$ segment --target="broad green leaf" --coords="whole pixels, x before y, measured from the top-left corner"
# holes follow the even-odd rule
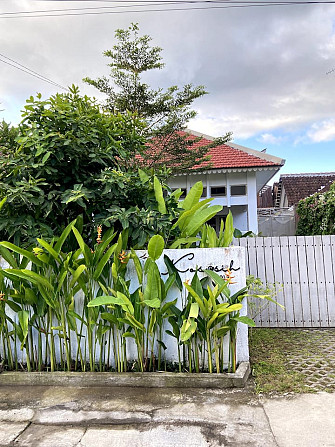
[[[61,235],[58,239],[54,247],[55,251],[59,254],[63,245],[76,222],[76,220],[74,220],[65,228]]]
[[[206,316],[207,312],[207,310],[202,300],[199,296],[190,285],[185,282],[184,281],[184,285],[196,301],[198,304],[201,311],[204,316]]]
[[[111,247],[110,247],[101,259],[98,264],[94,272],[93,277],[96,281],[100,276],[102,271],[105,266],[114,252],[115,252],[117,245],[118,244],[115,244]]]
[[[176,268],[173,263],[167,255],[164,255],[164,262],[170,275],[175,275],[176,280],[175,278],[176,285],[181,292],[183,287],[182,282],[178,271]]]
[[[172,249],[179,248],[181,245],[192,244],[197,242],[200,241],[200,238],[194,237],[185,237],[187,238],[182,238],[178,239],[171,244],[169,248]]]
[[[87,307],[93,307],[107,305],[112,305],[116,304],[120,305],[122,302],[122,300],[121,299],[114,296],[99,296],[90,301],[87,305]]]
[[[129,322],[129,324],[133,327],[138,329],[144,332],[145,332],[145,328],[143,324],[134,318],[132,314],[126,313],[126,318]]]
[[[153,262],[149,264],[147,275],[147,283],[144,292],[144,300],[150,300],[154,298],[158,298],[161,299],[161,278],[160,273],[156,264],[156,263]]]
[[[49,244],[45,241],[43,239],[37,238],[38,243],[47,251],[48,251],[55,260],[58,260],[58,254],[56,250]]]
[[[166,214],[166,208],[165,201],[163,195],[162,187],[157,177],[155,175],[154,178],[154,187],[155,197],[158,204],[158,211],[163,214]]]
[[[91,253],[89,248],[85,243],[81,235],[77,229],[77,228],[73,226],[72,229],[73,232],[81,249],[85,259],[85,261],[88,267],[91,263],[92,257],[93,256]]]
[[[164,248],[164,240],[162,236],[160,235],[156,235],[150,238],[148,245],[148,253],[151,258],[155,261],[162,255]]]
[[[229,211],[228,215],[225,222],[225,227],[223,235],[223,242],[222,246],[224,247],[228,247],[231,245],[233,238],[234,232],[233,221],[233,217],[231,211]]]
[[[134,314],[134,308],[129,298],[124,294],[118,291],[117,292],[117,298],[119,298],[122,302],[121,307],[122,305],[123,311],[124,309],[127,313]]]
[[[87,269],[86,266],[87,265],[82,264],[76,269],[72,276],[72,278],[69,286],[71,290],[71,288],[75,285],[78,280],[78,279],[83,272]]]
[[[149,334],[152,334],[155,328],[156,318],[157,316],[155,311],[154,310],[151,314],[148,330]]]
[[[9,250],[6,248],[0,245],[0,254],[8,263],[12,268],[17,268],[18,266],[16,260]]]
[[[129,332],[126,332],[122,334],[122,337],[127,338],[131,338],[136,339],[135,335],[133,333]]]
[[[139,176],[141,181],[143,182],[141,183],[146,183],[150,178],[143,170],[139,169],[138,170]]]
[[[219,314],[219,312],[214,312],[214,313],[210,319],[207,324],[207,329],[210,329],[212,325],[213,325]]]
[[[183,342],[189,340],[196,330],[197,326],[197,324],[192,318],[189,322],[189,320],[185,320],[182,326],[180,333],[180,340]]]
[[[108,321],[113,324],[117,324],[118,322],[116,316],[111,313],[107,312],[103,312],[99,315],[101,315],[101,318],[107,321]]]
[[[41,267],[43,266],[43,263],[32,253],[13,244],[9,242],[5,241],[1,242],[0,241],[0,245],[8,249],[25,257],[35,264]]]
[[[141,285],[143,281],[143,272],[141,263],[135,251],[136,250],[131,249],[131,259],[133,260],[135,268],[139,283]]]
[[[186,236],[191,236],[196,235],[202,225],[213,217],[224,208],[220,205],[215,205],[208,208],[198,210],[194,215],[186,227],[185,229],[184,227],[183,233]]]
[[[217,311],[221,314],[227,314],[233,312],[235,312],[241,309],[242,308],[242,304],[240,304],[236,303],[238,304],[233,304],[227,307],[223,308],[219,306],[217,306]]]
[[[246,324],[251,327],[255,327],[256,325],[256,323],[250,318],[246,316],[237,316],[232,318],[234,319],[234,320],[241,323]]]
[[[3,207],[7,200],[7,197],[4,197],[0,202],[0,211],[1,211]]]
[[[211,270],[207,270],[206,268],[205,272],[207,276],[208,275],[217,285],[218,283],[219,287],[221,287],[225,286],[227,283],[227,281],[215,272]]]
[[[118,232],[113,232],[112,228],[109,232],[108,230],[104,236],[103,235],[102,241],[98,246],[96,249],[94,258],[96,262],[96,260],[100,259],[101,255],[105,252],[106,249],[110,243],[115,237],[117,233]]]
[[[219,328],[216,333],[218,338],[220,338],[224,336],[229,332],[230,328],[229,326],[223,326]]]
[[[23,339],[21,345],[21,350],[23,350],[24,344],[25,341],[28,334],[29,322],[29,312],[24,310],[18,312],[18,317],[19,321],[23,336]]]
[[[160,300],[157,298],[153,298],[155,299],[147,300],[143,300],[143,303],[147,305],[148,307],[153,308],[159,308],[161,304]]]
[[[202,195],[203,191],[203,185],[201,181],[199,181],[193,185],[186,197],[181,204],[181,207],[186,210],[190,210],[194,205],[198,203]]]
[[[182,232],[191,220],[196,212],[198,210],[207,208],[209,203],[213,200],[213,198],[209,198],[202,201],[196,204],[189,210],[182,212],[182,213],[176,222],[172,227],[172,229],[179,227]]]
[[[190,307],[189,318],[197,318],[199,313],[199,305],[196,303],[192,303]]]
[[[20,269],[5,269],[2,271],[6,272],[10,273],[10,274],[32,282],[33,284],[40,285],[50,290],[53,290],[53,286],[50,283],[45,277],[34,272],[26,269],[18,270]]]

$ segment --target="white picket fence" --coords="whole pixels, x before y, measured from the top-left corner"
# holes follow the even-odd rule
[[[335,285],[334,281],[335,267],[335,236],[331,236],[292,236],[270,237],[244,238],[235,240],[235,244],[246,247],[246,267],[247,273],[259,277],[265,282],[272,283],[277,282],[282,284],[282,290],[275,299],[285,307],[285,311],[272,303],[255,318],[258,327],[335,327]]]

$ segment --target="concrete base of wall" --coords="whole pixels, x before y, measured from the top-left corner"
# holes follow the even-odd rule
[[[13,372],[4,372],[0,374],[0,386],[25,386],[29,385],[44,386],[61,386],[96,387],[106,386],[111,387],[131,387],[160,388],[243,388],[250,374],[250,364],[247,362],[241,362],[237,369],[236,373],[173,373],[165,372],[143,373],[127,373],[87,372],[83,373],[79,372]]]

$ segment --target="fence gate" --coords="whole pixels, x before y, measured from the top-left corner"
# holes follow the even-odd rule
[[[271,303],[254,319],[259,327],[335,327],[335,286],[334,282],[335,264],[335,236],[291,236],[244,238],[235,240],[236,244],[246,248],[246,269],[247,273],[261,278],[263,282],[272,283],[277,282],[282,284],[282,290],[275,299],[284,306],[285,310]]]

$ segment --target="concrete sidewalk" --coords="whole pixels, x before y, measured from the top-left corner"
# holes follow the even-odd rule
[[[0,446],[63,447],[108,447],[140,447],[144,446],[157,447],[206,447],[226,446],[233,447],[326,447],[335,446],[335,394],[320,393],[299,395],[287,397],[261,398],[255,395],[250,382],[246,389],[217,390],[209,389],[120,388],[98,387],[93,388],[49,386],[0,386]]]

